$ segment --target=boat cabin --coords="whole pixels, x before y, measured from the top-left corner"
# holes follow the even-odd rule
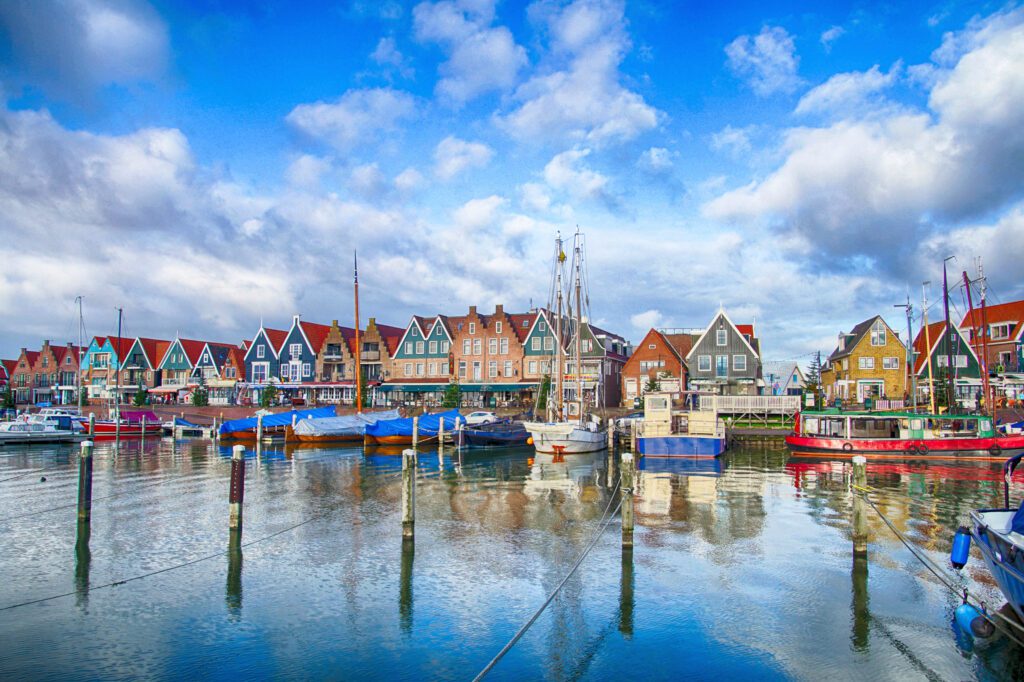
[[[798,434],[813,437],[859,439],[910,439],[983,438],[996,436],[991,417],[980,415],[942,415],[907,413],[852,413],[835,410],[801,413],[797,429]]]

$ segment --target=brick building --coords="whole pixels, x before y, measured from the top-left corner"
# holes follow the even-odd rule
[[[676,396],[686,388],[686,376],[685,357],[693,346],[694,334],[679,330],[658,330],[652,328],[635,348],[633,353],[625,363],[622,369],[621,405],[632,408],[635,399],[646,393],[648,384],[653,381],[657,384],[657,390],[671,392]]]

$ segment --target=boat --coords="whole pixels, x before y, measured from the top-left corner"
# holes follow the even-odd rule
[[[52,417],[46,421],[15,421],[0,423],[0,445],[12,445],[73,442],[85,439],[79,429],[75,428],[76,424],[70,416],[65,415]]]
[[[838,409],[805,411],[796,415],[793,431],[784,438],[794,457],[830,453],[834,456],[851,457],[855,454],[863,454],[869,459],[900,458],[925,459],[941,459],[965,456],[997,458],[1024,452],[1024,434],[1005,435],[995,429],[991,417],[986,415],[934,414],[900,411],[862,412],[846,412]]]
[[[285,429],[293,424],[297,425],[299,421],[309,419],[322,419],[336,416],[335,407],[329,406],[297,411],[293,410],[279,413],[259,412],[253,417],[224,421],[218,429],[218,438],[223,441],[242,441],[255,442],[257,438],[257,431],[261,425],[264,438],[278,437],[282,440],[285,436]]]
[[[94,431],[89,435],[96,440],[110,440],[118,437],[127,438],[161,436],[163,432],[163,425],[158,416],[151,411],[134,411],[120,410],[119,418],[104,420],[95,420],[94,425]],[[89,429],[89,420],[79,417],[82,428]]]
[[[414,422],[414,418],[399,418],[378,421],[365,427],[364,444],[369,446],[380,445],[412,445]],[[416,418],[417,442],[421,443],[431,440],[436,441],[443,424],[444,433],[454,435],[458,423],[464,419],[456,408],[445,412],[422,415]]]
[[[383,420],[391,420],[400,418],[398,409],[387,411],[321,418],[310,418],[298,420],[294,427],[287,426],[285,439],[286,443],[362,443],[367,425],[373,424]]]
[[[530,434],[526,429],[523,423],[518,421],[504,421],[476,426],[470,428],[464,427],[459,432],[463,444],[469,446],[526,446]]]
[[[1004,503],[1003,508],[971,510],[971,528],[958,530],[951,555],[951,561],[958,570],[968,562],[970,541],[977,544],[987,568],[995,579],[1006,599],[1020,620],[1024,622],[1024,503],[1014,509],[1010,504],[1009,484],[1014,472],[1024,455],[1018,454],[1006,460],[1003,466]],[[964,538],[965,530],[970,534]]]
[[[723,454],[726,448],[725,427],[715,408],[684,411],[673,411],[671,393],[649,393],[644,396],[644,419],[638,423],[637,453],[649,457],[717,457]]]
[[[553,270],[553,290],[556,300],[556,321],[554,374],[555,378],[554,400],[548,400],[549,408],[548,422],[532,421],[524,422],[524,426],[537,453],[561,455],[594,452],[607,448],[607,436],[600,428],[600,420],[595,416],[586,417],[583,410],[582,371],[582,305],[583,235],[578,230],[574,238],[572,267],[574,303],[572,307],[575,336],[570,358],[575,387],[574,414],[569,414],[570,405],[563,403],[562,383],[564,346],[562,333],[563,283],[563,272],[566,258],[561,237],[557,236]]]

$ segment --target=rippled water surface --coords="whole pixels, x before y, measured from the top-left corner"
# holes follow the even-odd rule
[[[352,448],[248,451],[242,549],[229,551],[228,511],[229,450],[206,442],[149,442],[96,447],[91,533],[77,528],[78,448],[0,449],[0,679],[268,678],[399,679],[471,679],[490,661],[558,585],[617,505],[617,466],[607,452],[555,461],[525,450],[478,450],[419,454],[415,548],[402,547],[400,457]],[[851,560],[849,463],[791,459],[783,449],[734,449],[718,463],[645,460],[637,485],[635,550],[623,555],[617,516],[550,606],[491,673],[489,679],[917,679],[1023,679],[1024,654],[1002,636],[968,652],[958,646],[950,618],[958,601],[927,572],[872,511],[868,564]],[[921,549],[945,567],[954,530],[972,508],[1001,504],[1000,464],[964,461],[938,464],[868,464],[868,478],[878,507]],[[1003,601],[976,553],[958,580],[997,606]]]

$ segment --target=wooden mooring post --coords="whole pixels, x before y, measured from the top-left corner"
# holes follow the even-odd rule
[[[415,514],[415,485],[417,461],[416,451],[412,449],[403,450],[402,471],[402,496],[401,500],[402,530],[403,540],[412,540],[414,536]]]
[[[633,546],[634,514],[634,497],[633,493],[635,474],[635,465],[633,453],[627,452],[622,454],[621,463],[621,478],[620,487],[622,498],[621,512],[622,534],[622,548],[631,550]]]
[[[243,512],[245,468],[244,452],[246,448],[242,445],[233,446],[231,465],[231,473],[229,489],[229,530],[233,533],[241,534],[243,523]]]
[[[413,451],[416,451],[418,446],[418,431],[419,419],[418,415],[413,417],[412,440],[412,447]]]
[[[78,514],[78,521],[88,525],[91,521],[93,458],[93,442],[88,440],[81,443],[81,451],[79,471]]]
[[[860,455],[852,458],[853,472],[852,477],[853,491],[852,529],[853,541],[853,555],[867,557],[867,544],[868,536],[866,503],[863,497],[863,493],[867,486],[866,467],[866,458]]]
[[[93,438],[95,434],[95,424],[96,420],[95,413],[89,413],[89,424],[88,435]]]
[[[438,442],[438,453],[439,459],[443,460],[443,456],[444,436],[445,432],[444,427],[444,421],[443,417],[439,419]]]
[[[637,444],[637,420],[632,420],[630,424],[630,453],[636,452]]]

